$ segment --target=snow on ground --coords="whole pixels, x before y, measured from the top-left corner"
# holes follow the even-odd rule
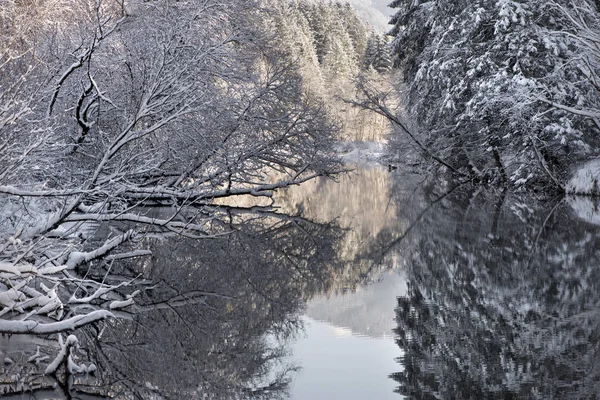
[[[335,149],[346,164],[361,165],[368,165],[379,164],[383,162],[382,160],[386,152],[387,143],[383,142],[340,142],[336,144]]]
[[[572,177],[566,185],[566,189],[567,193],[575,194],[596,195],[600,195],[600,159],[595,159],[584,164],[576,170]]]
[[[574,172],[571,178],[566,184],[565,189],[569,195],[566,200],[576,216],[592,224],[600,225],[600,159],[594,159],[583,164]]]
[[[567,198],[567,202],[577,217],[582,219],[592,224],[600,225],[600,216],[599,199],[585,196],[570,196]]]

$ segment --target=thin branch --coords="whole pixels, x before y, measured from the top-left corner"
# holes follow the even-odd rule
[[[530,141],[534,150],[534,152],[539,163],[550,178],[553,183],[564,193],[566,192],[564,185],[559,182],[550,171],[544,159],[539,152],[535,143],[535,139],[531,135],[530,140]]]
[[[345,103],[360,107],[374,112],[386,118],[400,128],[424,153],[439,163],[458,175],[465,176],[466,175],[439,157],[434,154],[423,144],[415,136],[402,121],[401,121],[383,104],[382,104],[380,96],[373,94],[361,84],[359,87],[363,93],[367,98],[367,102],[361,102],[353,100],[343,99]]]

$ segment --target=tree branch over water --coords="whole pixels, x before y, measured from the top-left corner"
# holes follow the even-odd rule
[[[273,191],[344,170],[330,146],[338,128],[325,111],[321,102],[304,91],[299,63],[280,46],[271,45],[271,33],[261,30],[264,17],[257,1],[220,2],[216,0],[131,2],[67,0],[56,2],[5,2],[0,10],[0,25],[6,28],[6,40],[0,41],[0,268],[0,332],[45,334],[78,330],[103,319],[120,317],[128,309],[135,310],[143,279],[135,276],[125,280],[115,272],[138,260],[151,260],[150,239],[175,235],[214,240],[234,233],[215,199],[235,203],[240,196],[272,197]],[[180,306],[190,299],[174,297],[163,305]]]
[[[420,141],[416,136],[385,104],[386,94],[378,92],[375,88],[371,87],[366,79],[357,80],[356,86],[361,96],[366,99],[362,101],[350,100],[344,100],[346,103],[363,108],[363,109],[372,111],[384,117],[397,127],[410,138],[413,143],[427,156],[454,173],[458,175],[465,175],[457,169],[441,158],[437,156]]]

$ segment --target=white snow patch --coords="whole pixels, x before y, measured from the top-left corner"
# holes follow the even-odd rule
[[[368,165],[380,162],[385,153],[386,144],[383,142],[341,142],[336,145],[336,150],[345,163],[357,165]]]
[[[74,375],[78,374],[87,373],[87,368],[84,364],[80,365],[75,362],[74,360],[75,356],[71,355],[69,355],[67,361],[67,367],[70,374]]]
[[[71,361],[70,354],[71,347],[78,346],[79,343],[77,337],[73,335],[69,335],[65,343],[63,343],[62,336],[63,335],[59,335],[59,344],[61,349],[59,353],[56,357],[47,367],[44,373],[47,375],[55,373],[60,366],[66,356],[69,356],[69,361]],[[71,367],[69,364],[69,368]]]
[[[28,358],[28,362],[36,362],[34,361],[41,357],[40,350],[39,346],[37,346],[37,350],[35,354],[32,356]]]
[[[579,196],[569,196],[567,200],[568,203],[576,215],[578,217],[588,222],[596,225],[600,225],[600,205],[598,200],[594,198],[583,197]]]
[[[600,194],[600,159],[596,159],[583,164],[573,175],[566,186],[567,193],[576,194],[596,195]]]
[[[40,348],[41,347],[37,346],[37,350],[35,354],[28,358],[27,362],[33,363],[37,365],[41,362],[46,360],[50,358],[50,357],[46,355],[42,355],[40,352]]]
[[[114,301],[110,303],[109,307],[111,310],[123,308],[134,304],[134,302],[133,298],[129,298],[129,299],[122,301]]]
[[[51,275],[56,274],[63,271],[67,269],[67,265],[59,265],[55,266],[52,266],[41,268],[38,270],[39,275]]]
[[[73,316],[67,319],[56,322],[42,323],[38,321],[30,320],[0,320],[0,331],[11,334],[24,334],[28,333],[41,335],[74,330],[79,327],[99,320],[114,317],[114,314],[107,310],[94,310],[87,314]]]
[[[21,273],[17,267],[14,264],[6,262],[0,262],[0,272],[5,272],[19,276],[21,275]]]
[[[94,363],[90,363],[87,367],[85,372],[89,374],[93,374],[97,369],[96,365]]]
[[[0,293],[0,306],[11,307],[15,307],[16,303],[22,301],[26,299],[25,295],[19,291],[14,288],[11,288],[7,290]]]

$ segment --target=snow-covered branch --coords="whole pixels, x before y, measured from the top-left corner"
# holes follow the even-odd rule
[[[9,27],[11,40],[0,44],[0,304],[0,333],[44,335],[76,330],[111,317],[118,318],[143,309],[137,302],[148,277],[146,269],[134,270],[139,257],[150,256],[156,243],[175,235],[204,239],[230,235],[245,218],[225,218],[220,205],[242,196],[274,199],[273,191],[342,171],[329,146],[338,128],[318,100],[306,94],[299,66],[280,46],[266,45],[261,29],[263,16],[243,1],[141,2],[115,2],[91,0],[76,1],[58,0],[49,5],[11,2],[9,11],[0,10],[0,25]],[[219,295],[211,292],[193,291],[149,307],[171,309]],[[63,347],[46,372],[55,373],[59,365],[69,364],[67,347]],[[248,12],[241,21],[240,7]]]
[[[0,320],[0,332],[8,334],[43,334],[43,335],[68,331],[72,331],[78,328],[94,322],[100,321],[113,316],[112,312],[105,310],[97,310],[86,314],[78,315],[56,322],[44,323],[30,320],[26,321]]]
[[[548,100],[544,98],[538,97],[538,101],[548,104],[557,109],[569,112],[569,113],[591,119],[594,123],[599,130],[600,128],[600,110],[590,110],[580,109],[573,107],[568,106],[554,102]]]
[[[7,195],[17,196],[22,197],[64,197],[69,196],[80,195],[86,193],[90,193],[89,191],[79,190],[76,189],[72,190],[38,190],[40,191],[25,190],[12,186],[0,185],[0,193]]]

